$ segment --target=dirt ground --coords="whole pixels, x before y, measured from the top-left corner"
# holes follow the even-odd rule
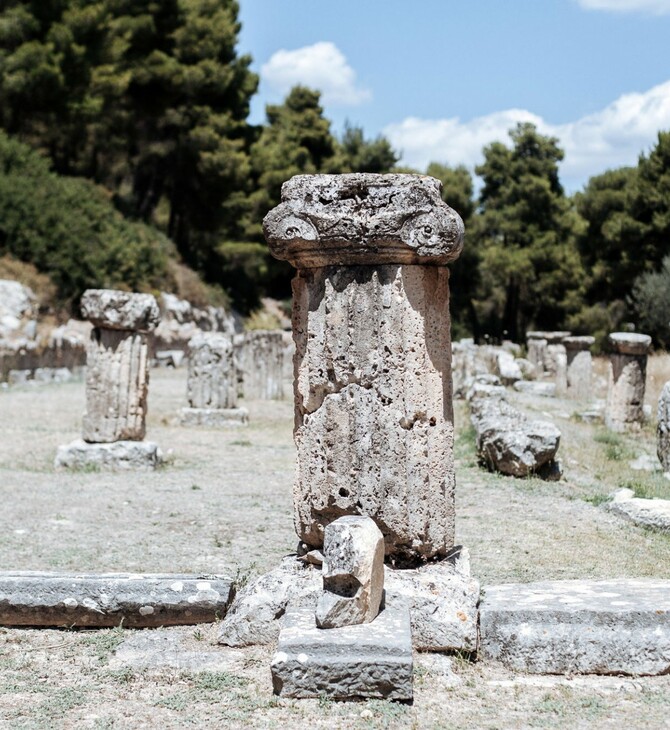
[[[521,675],[460,657],[416,656],[414,705],[409,706],[377,701],[354,703],[279,700],[272,695],[269,667],[272,647],[234,650],[216,646],[217,625],[140,632],[120,629],[92,631],[0,629],[0,728],[176,728],[189,727],[476,728],[564,727],[569,728],[662,728],[670,726],[670,678],[582,677],[541,677]],[[188,429],[175,424],[175,415],[185,400],[185,370],[152,372],[148,437],[168,452],[172,463],[154,474],[57,473],[51,468],[57,446],[79,437],[84,400],[84,382],[0,389],[0,561],[4,570],[49,570],[222,573],[241,578],[269,569],[296,546],[290,511],[294,458],[291,402],[250,402],[250,427],[238,430]],[[483,584],[556,578],[670,577],[670,537],[633,526],[607,513],[601,504],[614,489],[628,485],[642,495],[670,496],[670,483],[658,475],[634,472],[627,463],[641,453],[656,453],[653,422],[638,435],[612,438],[600,426],[581,423],[575,416],[581,405],[557,399],[513,397],[526,411],[550,416],[564,433],[560,451],[566,477],[558,483],[502,478],[478,469],[465,405],[457,402],[457,541],[470,547],[473,573]],[[116,652],[125,639],[169,642],[175,656],[143,663]],[[653,402],[670,367],[670,355],[655,357],[650,365],[649,403]],[[189,668],[187,657],[199,657],[198,670]],[[604,397],[602,381],[595,394]]]

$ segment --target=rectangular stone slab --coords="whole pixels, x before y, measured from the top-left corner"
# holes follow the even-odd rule
[[[511,669],[534,673],[559,674],[608,674],[655,675],[670,671],[670,581],[650,579],[621,579],[600,581],[577,580],[486,586],[480,608],[481,654],[484,659],[500,661]]]
[[[325,696],[333,699],[380,698],[411,702],[413,695],[412,681],[413,667],[410,620],[408,607],[400,602],[389,606],[371,623],[334,629],[320,629],[316,627],[314,610],[309,608],[290,609],[284,617],[284,626],[280,633],[277,651],[271,665],[274,693],[283,697],[298,698],[315,698]]]
[[[0,573],[0,625],[12,626],[67,627],[75,626],[96,627],[112,627],[120,625],[139,628],[212,622],[224,616],[234,596],[234,586],[231,579],[223,576],[206,576],[171,574],[85,574],[36,572],[22,572]]]

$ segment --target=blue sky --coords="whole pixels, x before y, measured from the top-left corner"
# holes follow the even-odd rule
[[[346,120],[363,127],[367,136],[384,133],[403,156],[403,162],[423,170],[430,160],[472,166],[481,160],[481,147],[495,139],[506,141],[506,131],[518,121],[534,121],[542,132],[558,137],[567,154],[561,169],[564,186],[570,191],[581,188],[589,176],[626,164],[635,164],[639,153],[652,148],[658,129],[670,130],[670,0],[413,0],[240,0],[242,29],[238,51],[251,53],[262,83],[252,106],[252,121],[262,121],[265,104],[280,102],[293,84],[302,83],[320,89],[325,112],[338,133]]]

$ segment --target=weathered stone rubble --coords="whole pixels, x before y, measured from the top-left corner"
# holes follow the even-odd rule
[[[666,532],[670,532],[670,500],[651,498],[636,498],[633,490],[625,488],[617,491],[612,500],[604,505],[607,510],[641,526]]]
[[[325,531],[322,568],[323,590],[319,598],[316,610],[316,625],[323,630],[373,622],[380,612],[384,589],[384,537],[371,518],[360,516],[344,516],[327,525]]]
[[[526,477],[534,474],[546,479],[560,479],[560,468],[556,460],[556,455],[560,442],[560,431],[552,422],[540,420],[530,420],[507,401],[504,388],[476,382],[468,394],[471,412],[471,419],[476,432],[476,444],[481,461],[491,470],[518,477]]]
[[[664,386],[658,403],[657,416],[658,420],[657,431],[657,454],[664,472],[670,473],[670,380]]]
[[[324,526],[345,514],[367,514],[375,520],[385,535],[387,557],[412,560],[443,556],[453,544],[454,510],[453,425],[450,385],[451,363],[448,270],[443,266],[457,257],[462,247],[463,227],[459,216],[441,201],[439,182],[426,176],[366,175],[297,176],[282,186],[282,203],[265,217],[264,230],[273,255],[288,260],[299,269],[293,283],[293,331],[296,344],[295,369],[295,438],[298,450],[298,468],[294,504],[296,528],[301,539],[313,548],[322,546]]]
[[[245,425],[249,419],[247,409],[237,408],[237,373],[232,340],[222,333],[207,333],[201,332],[192,338],[189,344],[189,364],[187,386],[187,394],[189,406],[181,410],[180,419],[184,425]]]
[[[611,431],[620,432],[631,430],[638,430],[645,420],[644,409],[644,400],[646,381],[647,356],[652,341],[648,335],[633,333],[611,333],[608,340],[611,350],[609,365],[609,376],[605,420],[606,425]]]

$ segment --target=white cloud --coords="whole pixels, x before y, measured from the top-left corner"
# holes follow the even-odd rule
[[[355,72],[348,63],[346,58],[334,43],[325,41],[294,50],[279,50],[261,67],[261,78],[274,91],[284,95],[295,85],[300,84],[322,91],[323,104],[348,106],[360,104],[372,98],[370,91],[357,86]]]
[[[541,133],[558,137],[566,156],[561,165],[561,175],[566,188],[571,190],[581,186],[589,177],[610,168],[636,164],[640,152],[648,149],[654,144],[658,130],[670,129],[670,80],[643,93],[625,94],[600,111],[566,124],[553,125],[529,111],[516,109],[497,112],[465,122],[457,118],[426,120],[410,117],[398,123],[387,126],[383,131],[395,148],[402,153],[402,163],[423,170],[431,160],[451,164],[464,164],[471,168],[482,160],[482,147],[494,141],[509,143],[508,130],[521,121],[534,122]]]
[[[600,10],[624,13],[629,12],[640,12],[653,14],[657,15],[670,14],[670,0],[577,0],[578,4],[586,9],[593,10]]]

